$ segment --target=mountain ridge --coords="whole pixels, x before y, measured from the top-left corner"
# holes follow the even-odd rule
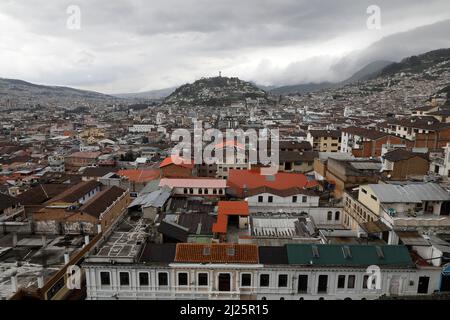
[[[77,89],[65,86],[55,86],[35,84],[33,83],[18,79],[0,78],[0,103],[13,102],[19,105],[34,105],[47,103],[54,104],[58,104],[62,106],[77,106],[88,103],[111,102],[120,99],[115,97],[101,93],[93,91]]]
[[[218,77],[202,78],[191,83],[185,84],[177,88],[174,92],[164,99],[163,104],[188,105],[192,106],[197,105],[226,106],[235,103],[240,103],[248,99],[257,100],[259,99],[268,100],[268,93],[259,88],[251,82],[244,81],[236,77],[224,77],[220,76]]]

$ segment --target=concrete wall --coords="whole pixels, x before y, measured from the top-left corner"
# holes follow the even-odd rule
[[[273,210],[278,211],[277,209],[281,207],[286,208],[286,207],[291,208],[295,211],[295,209],[306,207],[319,207],[319,197],[300,194],[284,197],[268,193],[262,193],[257,195],[251,196],[246,198],[246,200],[250,206],[264,210]],[[273,202],[268,202],[268,197],[272,197]],[[295,195],[297,198],[297,202],[293,202],[293,198]],[[258,201],[259,197],[263,197],[263,202]],[[302,202],[304,198],[306,201]]]
[[[117,200],[114,203],[106,212],[102,214],[100,218],[101,220],[101,226],[103,231],[105,231],[125,212],[128,205],[129,205],[130,201],[129,193],[125,192],[122,197]]]
[[[429,161],[421,157],[415,157],[407,160],[399,161],[395,162],[393,166],[393,170],[389,172],[391,179],[407,179],[408,176],[415,175],[426,175],[429,169]]]
[[[359,190],[358,197],[358,201],[360,202],[374,213],[378,215],[382,214],[381,213],[380,202],[377,197],[377,200],[373,199],[372,196],[376,197],[372,190],[366,185],[362,185]],[[367,193],[366,194],[363,190],[367,191]]]
[[[335,300],[342,300],[348,298],[355,300],[366,299],[376,299],[383,295],[417,295],[419,277],[426,276],[430,278],[429,286],[427,294],[431,294],[439,288],[440,274],[440,268],[410,269],[401,269],[397,268],[381,269],[379,289],[363,289],[363,283],[367,268],[337,267],[329,268],[292,266],[282,267],[267,265],[215,265],[207,266],[196,264],[173,264],[167,267],[162,266],[118,265],[91,265],[87,264],[82,267],[86,270],[87,294],[87,300],[118,298],[116,299],[194,299],[274,299],[299,300],[300,298],[308,300],[316,300],[320,298]],[[221,273],[230,274],[230,292],[218,292],[218,278]],[[328,275],[326,292],[318,292],[318,280],[320,275]],[[128,272],[130,280],[130,285],[125,287],[119,285],[119,272]],[[307,287],[305,292],[298,292],[298,281],[299,275],[307,275]],[[149,273],[150,285],[143,287],[139,285],[139,272]],[[168,273],[168,287],[159,287],[157,280],[160,272]],[[100,272],[109,272],[111,285],[107,286],[100,286]],[[188,273],[188,286],[178,286],[177,280],[179,272]],[[198,273],[208,273],[208,285],[203,287],[197,285]],[[252,284],[248,287],[241,286],[242,274],[250,274]],[[266,288],[260,285],[261,274],[269,275],[269,284]],[[279,287],[278,280],[280,275],[287,275],[287,287]],[[344,288],[337,288],[338,276],[345,276],[345,283]],[[355,283],[354,288],[348,287],[348,280],[350,276],[355,276]]]
[[[173,164],[161,168],[162,175],[163,177],[172,178],[183,178],[192,177],[192,169],[187,168]]]
[[[218,196],[222,197],[225,196],[225,188],[192,188],[193,189],[193,193],[189,192],[191,188],[178,188],[174,188],[174,194],[179,195],[199,196]],[[214,189],[216,189],[218,193],[214,194],[214,193]],[[205,190],[206,189],[207,189],[208,193],[206,195]],[[223,190],[221,194],[220,195],[219,190]],[[187,193],[184,192],[184,189],[187,189]],[[201,189],[201,194],[199,190],[199,189]]]

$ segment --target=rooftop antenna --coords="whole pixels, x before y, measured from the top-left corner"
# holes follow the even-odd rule
[[[219,77],[221,77],[222,73],[223,72],[219,71]]]

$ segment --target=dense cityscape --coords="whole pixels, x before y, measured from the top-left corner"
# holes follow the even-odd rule
[[[265,86],[219,70],[180,86],[143,94],[106,94],[67,87],[40,85],[20,80],[0,78],[0,281],[0,300],[363,300],[449,300],[450,290],[450,49],[442,47],[401,58],[398,62],[373,63],[339,82],[322,84],[314,88],[299,86]],[[242,132],[255,133],[258,139],[248,142]],[[261,159],[262,153],[272,156],[270,163]],[[180,144],[180,131],[189,137]],[[214,162],[204,156],[211,149]],[[209,131],[216,133],[215,139],[206,136]]]

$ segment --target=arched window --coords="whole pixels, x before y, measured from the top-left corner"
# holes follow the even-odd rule
[[[340,218],[340,213],[341,212],[337,211],[335,213],[335,221],[338,221]]]

